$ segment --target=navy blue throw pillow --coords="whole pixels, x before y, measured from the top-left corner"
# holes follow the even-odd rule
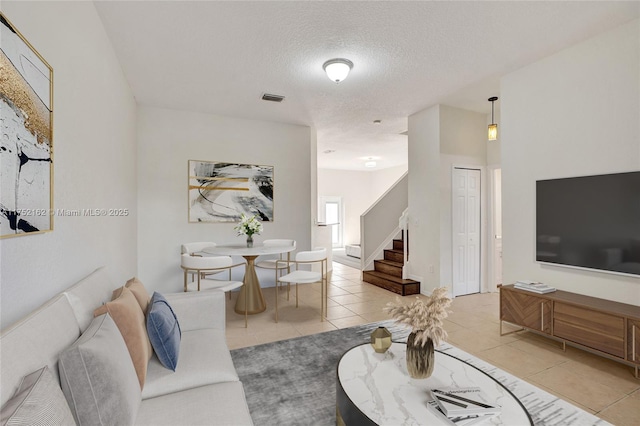
[[[173,371],[176,370],[179,353],[181,337],[181,329],[174,313],[166,299],[159,292],[154,292],[150,302],[147,317],[147,330],[151,344],[159,360],[164,367]]]

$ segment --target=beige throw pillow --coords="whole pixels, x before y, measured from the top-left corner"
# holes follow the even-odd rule
[[[122,287],[117,298],[105,304],[94,311],[94,318],[109,312],[123,337],[132,360],[138,379],[141,390],[144,386],[149,358],[152,356],[152,349],[146,329],[145,317],[133,293],[128,288]]]
[[[129,279],[125,285],[125,287],[129,289],[133,293],[137,300],[144,314],[146,315],[150,299],[150,296],[143,284],[138,278],[134,277]]]

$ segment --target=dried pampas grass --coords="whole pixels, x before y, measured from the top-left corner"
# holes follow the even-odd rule
[[[447,288],[440,287],[433,290],[431,295],[425,302],[417,296],[415,301],[406,305],[402,304],[400,298],[396,298],[396,302],[389,302],[383,310],[394,318],[397,323],[409,326],[416,335],[415,344],[424,346],[430,338],[436,347],[447,338],[447,334],[443,327],[443,321],[448,315],[447,308],[451,305],[451,300],[447,295]]]

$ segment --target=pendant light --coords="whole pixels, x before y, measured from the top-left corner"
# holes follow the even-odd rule
[[[497,140],[497,124],[494,123],[494,102],[499,99],[497,98],[499,97],[491,97],[487,100],[491,102],[492,110],[491,123],[488,127],[488,139],[489,141],[493,141]]]

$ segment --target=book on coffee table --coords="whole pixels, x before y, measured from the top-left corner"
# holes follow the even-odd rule
[[[428,409],[438,417],[442,421],[446,424],[452,426],[468,426],[477,425],[488,420],[488,419],[493,418],[496,414],[479,415],[459,416],[447,417],[442,410],[438,404],[437,400],[429,400],[427,404]]]
[[[444,388],[440,389],[431,389],[432,398],[437,402],[439,407],[448,418],[460,416],[489,415],[499,414],[501,410],[500,406],[494,404],[488,401],[487,397],[481,392],[480,388]]]

